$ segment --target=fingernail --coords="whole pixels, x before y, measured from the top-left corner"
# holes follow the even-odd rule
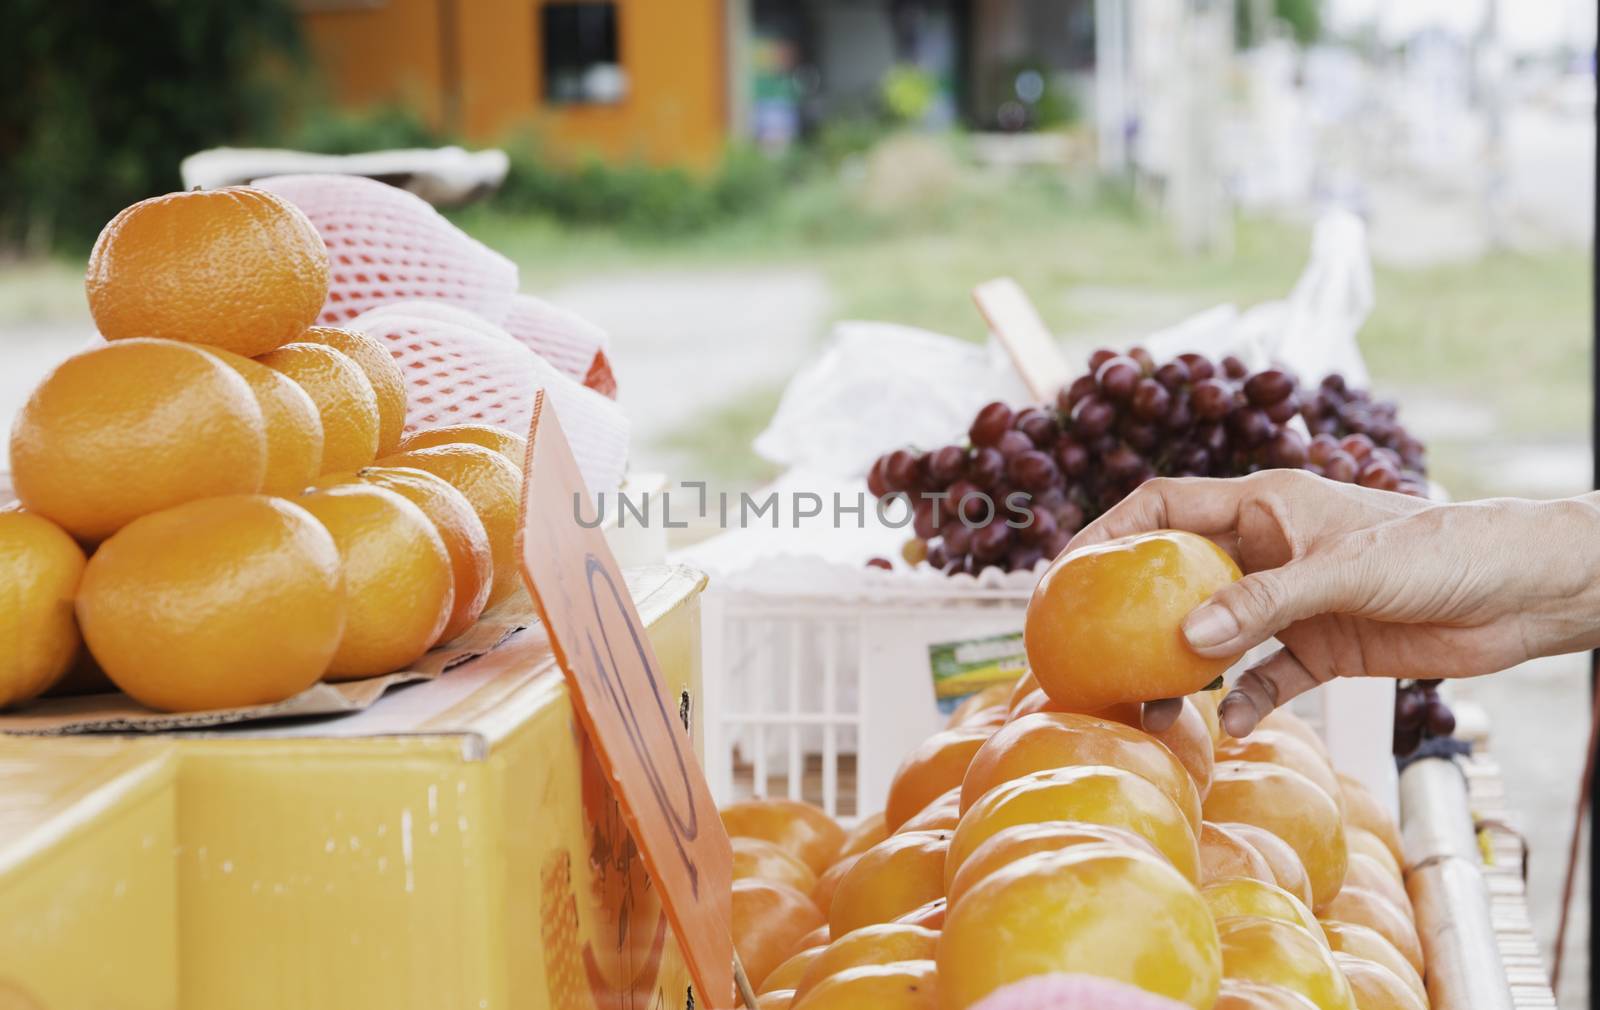
[[[1195,610],[1184,622],[1183,629],[1186,638],[1190,645],[1197,650],[1210,648],[1228,642],[1238,635],[1240,629],[1237,620],[1229,611],[1219,605],[1208,603]]]
[[[1255,706],[1248,696],[1231,692],[1223,701],[1219,710],[1219,717],[1223,727],[1228,734],[1236,739],[1241,739],[1253,732],[1259,721]]]

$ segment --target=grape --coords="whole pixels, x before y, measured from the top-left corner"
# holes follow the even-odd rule
[[[1173,432],[1186,432],[1194,423],[1194,417],[1191,405],[1189,391],[1181,390],[1173,394],[1172,401],[1165,416],[1161,421],[1162,427]]]
[[[1098,387],[1092,372],[1078,377],[1069,384],[1058,397],[1058,407],[1061,413],[1069,414],[1077,402],[1098,391]]]
[[[1413,729],[1421,726],[1424,720],[1427,708],[1421,691],[1413,687],[1402,687],[1397,690],[1395,709],[1395,724],[1397,728]]]
[[[1420,728],[1404,729],[1396,728],[1393,739],[1393,754],[1397,757],[1405,757],[1414,753],[1422,743],[1422,736]]]
[[[1221,364],[1223,373],[1228,379],[1243,380],[1249,373],[1248,368],[1240,358],[1229,354],[1223,358]]]
[[[1268,464],[1275,467],[1292,468],[1302,467],[1307,461],[1307,443],[1297,430],[1283,428],[1266,445],[1265,454]]]
[[[1011,430],[1004,433],[995,445],[1004,458],[1009,461],[1022,453],[1034,450],[1034,441],[1021,431]]]
[[[1319,477],[1325,477],[1325,472],[1322,466],[1315,463],[1308,462],[1302,467],[1305,471]]]
[[[904,560],[910,565],[914,567],[928,558],[929,551],[927,542],[925,538],[913,538],[906,541],[902,547],[901,554]]]
[[[1229,414],[1228,421],[1229,430],[1236,440],[1246,447],[1253,447],[1261,444],[1273,436],[1274,425],[1258,407],[1239,407]]]
[[[1214,463],[1219,462],[1228,449],[1228,438],[1226,430],[1222,425],[1213,423],[1199,425],[1195,427],[1194,435],[1195,443],[1208,451]]]
[[[1109,430],[1116,417],[1115,407],[1098,396],[1090,396],[1081,401],[1074,407],[1071,417],[1074,433],[1086,439],[1091,439],[1101,435]]]
[[[1341,449],[1331,454],[1323,465],[1325,475],[1330,479],[1346,483],[1354,483],[1358,472],[1358,464],[1348,453]]]
[[[890,493],[886,478],[883,472],[887,457],[879,457],[869,469],[866,480],[869,492],[876,498],[882,498]]]
[[[1104,348],[1093,351],[1088,360],[1088,369],[1091,374],[1096,373],[1104,363],[1119,356],[1115,350]]]
[[[951,515],[958,516],[966,515],[971,519],[974,512],[978,517],[983,514],[984,508],[980,500],[984,493],[982,489],[969,480],[959,480],[949,487],[949,497],[941,510],[942,515],[946,509]]]
[[[1339,373],[1330,373],[1321,381],[1321,387],[1336,393],[1344,393],[1347,388],[1344,377]]]
[[[1394,491],[1398,489],[1400,478],[1398,472],[1386,462],[1380,461],[1375,461],[1364,466],[1358,474],[1357,481],[1361,486],[1387,491]]]
[[[1103,394],[1113,401],[1125,402],[1132,396],[1141,375],[1139,364],[1131,358],[1120,356],[1106,361],[1095,373],[1097,382]]]
[[[1035,491],[1043,491],[1055,483],[1059,478],[1059,471],[1050,456],[1038,450],[1029,450],[1018,455],[1010,461],[1008,472],[1012,480],[1026,490]]]
[[[1180,447],[1173,453],[1172,462],[1176,469],[1185,472],[1189,475],[1202,475],[1209,472],[1211,460],[1210,453],[1203,445],[1189,444]]]
[[[1143,378],[1138,381],[1132,394],[1130,406],[1135,416],[1146,421],[1154,421],[1166,415],[1172,401],[1172,395],[1167,387],[1154,378]]]
[[[1106,474],[1114,479],[1126,478],[1138,473],[1144,461],[1137,451],[1127,446],[1119,446],[1103,457],[1101,462]]]
[[[919,478],[915,457],[911,452],[901,449],[890,453],[886,460],[884,471],[887,485],[892,491],[910,492],[916,489]]]
[[[1022,412],[1014,428],[1027,436],[1037,448],[1044,449],[1053,445],[1059,434],[1059,424],[1053,413],[1037,408]]]
[[[1301,408],[1298,396],[1293,393],[1279,401],[1264,408],[1269,418],[1277,424],[1286,424],[1299,413]]]
[[[1064,529],[1060,529],[1043,544],[1043,556],[1053,558],[1059,556],[1066,548],[1071,540],[1071,534]]]
[[[1347,436],[1340,441],[1340,448],[1350,455],[1355,460],[1360,462],[1365,460],[1375,446],[1373,442],[1366,434],[1356,433]]]
[[[1427,703],[1426,724],[1426,730],[1430,735],[1440,737],[1450,737],[1455,731],[1457,723],[1454,714],[1441,700],[1435,696],[1429,698]]]
[[[1271,368],[1252,375],[1245,382],[1243,388],[1246,397],[1254,406],[1263,407],[1280,402],[1286,398],[1293,392],[1295,384],[1293,377],[1281,369]]]
[[[1102,457],[1117,447],[1122,442],[1116,433],[1108,431],[1089,441],[1086,446],[1092,457]]]
[[[934,501],[930,499],[919,499],[913,507],[913,520],[912,527],[917,536],[925,540],[930,539],[938,533],[938,525],[934,519]]]
[[[1134,346],[1127,351],[1127,356],[1133,359],[1139,366],[1143,374],[1148,375],[1154,371],[1156,366],[1152,355],[1147,349],[1141,346]]]
[[[1191,403],[1195,416],[1204,421],[1217,421],[1226,416],[1233,404],[1233,393],[1226,383],[1219,379],[1209,378],[1195,383],[1191,392]]]
[[[1013,416],[1010,407],[998,401],[987,405],[980,410],[969,430],[969,438],[974,446],[990,446],[998,442],[1004,433],[1010,430]]]
[[[975,485],[975,489],[994,486],[1002,477],[1006,466],[1006,459],[1000,451],[992,447],[986,447],[976,450],[967,466],[967,478]]]
[[[1064,438],[1056,445],[1056,461],[1062,473],[1069,477],[1081,476],[1089,467],[1090,455],[1083,445],[1073,440]]]
[[[880,557],[871,557],[866,562],[866,566],[880,569],[893,570],[893,565],[888,559]]]
[[[916,455],[914,461],[916,477],[914,484],[915,490],[937,490],[943,487],[943,482],[934,480],[930,472],[932,457],[932,452],[925,452]]]
[[[1398,453],[1386,446],[1378,445],[1372,451],[1369,460],[1381,460],[1397,470],[1403,467]]]
[[[1167,389],[1173,391],[1180,389],[1190,381],[1191,373],[1189,367],[1181,360],[1172,360],[1155,369],[1153,375],[1154,379]]]
[[[1007,554],[1012,542],[1012,530],[1002,522],[994,522],[975,531],[973,536],[971,556],[982,561],[995,561]]]
[[[941,536],[944,548],[951,557],[963,556],[969,552],[971,543],[972,529],[965,524],[958,520],[945,523],[941,530]]]
[[[1051,512],[1040,509],[1034,509],[1031,514],[1031,522],[1017,531],[1018,538],[1025,543],[1038,543],[1046,540],[1058,530],[1057,521]]]
[[[1187,352],[1178,355],[1176,360],[1187,366],[1190,382],[1198,382],[1213,377],[1216,373],[1216,368],[1210,360],[1202,355],[1191,352]]]
[[[1332,453],[1339,450],[1339,441],[1331,435],[1326,433],[1314,435],[1308,448],[1308,459],[1312,462],[1320,465],[1325,463]]]
[[[1039,546],[1019,545],[1011,548],[1007,558],[1007,568],[1011,571],[1026,571],[1031,570],[1045,557]]]
[[[927,469],[929,477],[941,487],[947,487],[965,473],[967,465],[967,451],[959,446],[949,445],[933,451]]]
[[[1058,529],[1068,534],[1074,534],[1085,525],[1085,517],[1083,509],[1076,503],[1068,501],[1057,509],[1053,515]]]
[[[931,567],[938,569],[944,569],[950,561],[943,544],[936,543],[928,548],[926,560]]]

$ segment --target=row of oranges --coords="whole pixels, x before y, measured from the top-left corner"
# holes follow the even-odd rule
[[[1403,882],[1399,835],[1393,820],[1360,785],[1335,773],[1317,734],[1288,712],[1275,713],[1247,742],[1225,737],[1216,721],[1217,693],[1195,695],[1174,727],[1155,736],[1111,718],[1053,711],[1030,674],[1012,687],[978,694],[902,764],[883,810],[847,832],[815,807],[782,799],[737,803],[722,811],[734,848],[733,934],[739,955],[765,1010],[834,1010],[867,1005],[889,1010],[960,1010],[1001,1005],[992,995],[1026,978],[1053,973],[1092,975],[1151,995],[1131,1005],[1196,1010],[1427,1010],[1422,949]]]
[[[312,325],[328,293],[328,262],[320,237],[296,207],[268,193],[238,189],[176,194],[136,204],[107,225],[91,257],[86,284],[90,306],[105,343],[64,361],[34,389],[11,430],[10,461],[18,502],[0,516],[0,563],[15,617],[1,631],[0,706],[25,701],[81,669],[92,685],[96,670],[145,705],[177,712],[282,701],[323,678],[348,679],[402,670],[431,646],[455,638],[518,586],[515,537],[524,440],[502,429],[468,425],[404,435],[407,382],[382,342],[352,330]]]

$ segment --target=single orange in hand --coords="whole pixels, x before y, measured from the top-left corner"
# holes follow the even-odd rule
[[[843,971],[866,965],[884,965],[903,961],[932,960],[936,954],[938,932],[924,927],[897,923],[879,923],[859,928],[833,941],[814,959],[810,961],[795,988],[797,1000],[803,998],[809,990],[824,980]]]
[[[1241,916],[1219,920],[1216,925],[1221,944],[1223,974],[1229,978],[1279,986],[1307,997],[1319,1010],[1358,1010],[1352,992],[1331,951],[1303,928],[1283,920],[1252,916]]]
[[[1189,773],[1169,749],[1145,733],[1122,724],[1090,716],[1061,713],[1041,713],[1016,719],[987,738],[971,761],[962,785],[962,807],[967,810],[985,793],[997,785],[1037,771],[1080,765],[1105,765],[1131,771],[1158,786],[1185,815],[1194,831],[1200,830],[1201,798]]]
[[[263,415],[247,382],[215,357],[194,346],[169,340],[124,340],[82,352],[59,365],[34,390],[15,419],[10,442],[12,480],[23,507],[55,522],[80,541],[99,542],[136,518],[196,499],[259,491],[266,473],[268,454]]]
[[[400,451],[456,444],[472,444],[481,446],[501,454],[520,471],[524,466],[527,450],[526,437],[495,425],[468,423],[442,426],[417,431],[405,437],[400,447]]]
[[[1186,696],[1209,686],[1238,658],[1206,658],[1190,649],[1181,629],[1186,616],[1218,590],[1240,578],[1239,568],[1227,554],[1205,537],[1179,531],[1162,531],[1117,539],[1074,551],[1053,561],[1035,589],[1026,614],[1024,640],[1030,666],[1046,694],[1068,711],[1095,712],[1117,704]]]
[[[250,495],[217,497],[191,502],[135,520],[104,543],[88,562],[78,593],[77,611],[84,638],[96,660],[116,685],[145,706],[170,711],[223,709],[281,701],[309,687],[324,674],[339,645],[345,624],[346,605],[340,556],[332,535],[305,509],[281,499]]]
[[[934,733],[908,754],[899,767],[891,782],[884,811],[885,825],[890,833],[897,831],[903,824],[951,789],[961,787],[971,759],[990,737],[991,730],[959,727]]]
[[[1186,815],[1160,788],[1137,774],[1108,766],[1079,766],[1031,773],[998,785],[984,794],[965,813],[951,841],[944,877],[948,884],[980,844],[1001,831],[1014,825],[1055,821],[1078,821],[1124,828],[1147,839],[1190,882],[1198,876],[1198,846]]]
[[[793,954],[796,941],[823,923],[823,917],[809,898],[787,885],[748,878],[733,881],[732,888],[731,923],[735,949],[749,979],[764,980]]]
[[[477,513],[488,537],[492,560],[492,583],[486,606],[492,607],[522,588],[517,543],[521,503],[521,473],[500,455],[481,446],[458,444],[397,453],[380,459],[377,465],[385,467],[405,467],[423,470],[448,482],[464,495]]]
[[[817,884],[817,876],[806,864],[773,843],[760,839],[737,837],[731,839],[733,856],[732,869],[734,879],[752,878],[784,883],[806,894],[811,894]]]
[[[297,501],[331,533],[340,553],[347,604],[345,630],[324,678],[331,680],[353,679],[403,670],[436,643],[452,613],[454,579],[448,554],[439,533],[421,509],[397,493],[372,485],[344,484],[307,494]]]
[[[4,600],[0,620],[0,709],[36,697],[66,676],[80,653],[80,638],[74,614],[74,601],[86,562],[82,549],[61,528],[42,517],[25,512],[0,512],[0,588]]]
[[[930,959],[879,965],[865,965],[840,972],[819,983],[801,997],[798,993],[792,1007],[796,1010],[924,1010],[940,1010],[936,966]]]
[[[1222,974],[1217,934],[1210,915],[1192,885],[1163,859],[1119,846],[1089,844],[1027,856],[987,876],[951,908],[940,937],[937,960],[945,1010],[962,1010],[1003,986],[1029,976],[1058,972],[1090,974],[1126,983],[1201,1010],[1212,1010]]]
[[[952,904],[957,903],[965,893],[995,871],[1035,852],[1056,851],[1083,844],[1120,845],[1160,857],[1159,851],[1145,838],[1125,829],[1104,825],[1067,821],[1049,821],[1039,823],[1021,824],[1001,830],[979,845],[963,863],[947,886],[947,899]]]
[[[758,838],[772,842],[795,856],[817,873],[822,873],[835,861],[845,838],[845,831],[821,809],[811,804],[785,799],[762,799],[738,802],[722,808],[720,812],[724,826],[730,836]]]
[[[364,333],[337,327],[312,326],[297,341],[328,346],[347,356],[366,376],[374,390],[379,420],[377,453],[386,455],[397,450],[401,445],[407,409],[406,383],[398,363],[381,340]]]
[[[141,201],[119,212],[102,230],[90,255],[85,281],[89,307],[97,328],[108,341],[152,337],[216,346],[252,358],[294,340],[316,320],[328,296],[330,267],[326,247],[312,224],[296,206],[273,193],[246,187],[228,187],[209,191],[178,192]]]
[[[258,358],[258,362],[284,375],[299,385],[316,405],[323,430],[323,452],[321,468],[324,473],[352,470],[370,464],[377,454],[379,442],[379,419],[377,397],[364,372],[347,355],[322,344],[297,342],[288,344]]]
[[[1278,765],[1227,760],[1217,765],[1212,790],[1205,803],[1206,819],[1222,823],[1239,822],[1255,825],[1272,832],[1293,847],[1309,875],[1313,898],[1312,907],[1318,910],[1338,893],[1344,881],[1348,857],[1339,810],[1333,799],[1307,777]]]
[[[832,896],[828,918],[832,936],[841,937],[861,927],[890,921],[944,895],[944,867],[951,834],[945,831],[920,831],[893,835],[867,851],[841,879]]]

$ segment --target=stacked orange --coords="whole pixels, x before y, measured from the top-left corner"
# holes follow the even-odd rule
[[[1167,691],[1162,675],[1209,688],[1210,670],[1174,671],[1164,646],[1150,687],[1125,695],[1117,685],[1047,690],[1086,673],[1065,671],[1047,636],[1031,637],[1030,660],[1044,671],[957,708],[946,728],[909,754],[889,787],[884,813],[864,819],[849,835],[815,807],[785,800],[740,802],[723,813],[737,852],[763,855],[736,859],[735,944],[765,1007],[824,1010],[871,1006],[899,1010],[962,1010],[1021,978],[1054,973],[1099,975],[1201,1010],[1426,1010],[1420,946],[1400,875],[1401,858],[1394,822],[1359,784],[1336,776],[1316,733],[1288,712],[1273,715],[1257,738],[1234,742],[1215,731],[1216,693],[1196,694],[1176,729],[1152,736],[1137,728],[1142,690]],[[1137,563],[1106,566],[1080,584],[1103,600],[1172,599],[1158,586],[1121,584],[1164,567]],[[1212,579],[1218,567],[1205,550],[1166,533],[1147,548],[1180,561],[1167,575]],[[1156,642],[1174,634],[1184,612],[1130,614],[1102,605],[1098,617]],[[1061,619],[1037,599],[1029,621]]]
[[[510,593],[516,581],[513,541],[518,506],[517,435],[479,426],[417,434],[405,445],[406,381],[383,343],[362,333],[313,325],[328,295],[329,263],[321,238],[298,208],[270,192],[238,187],[166,195],[129,206],[105,227],[91,253],[85,282],[90,310],[106,343],[63,362],[35,388],[13,427],[9,453],[19,507],[0,513],[0,572],[21,618],[0,630],[0,703],[21,703],[55,686],[87,654],[115,685],[146,706],[173,711],[228,708],[282,701],[322,679],[365,677],[405,669],[431,647],[467,631],[487,606]],[[449,466],[428,465],[420,446],[449,458]]]

